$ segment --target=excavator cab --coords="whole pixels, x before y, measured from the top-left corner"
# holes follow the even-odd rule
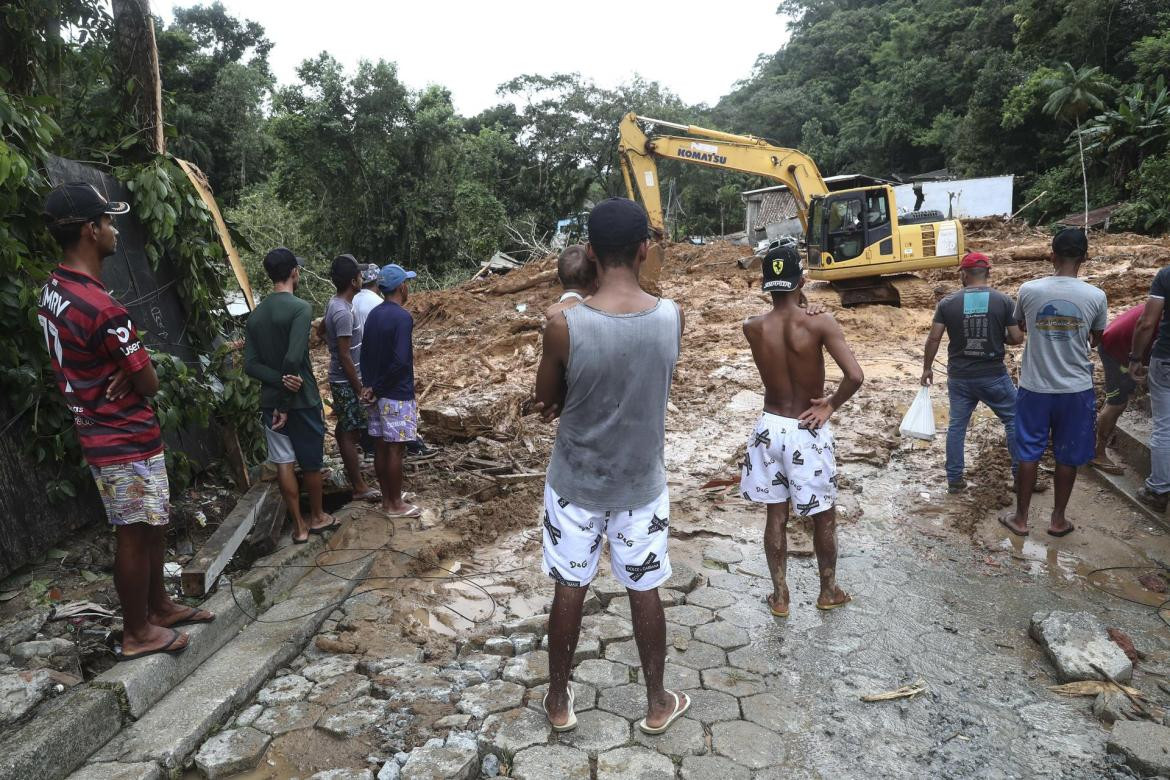
[[[809,268],[827,268],[838,262],[852,260],[866,254],[872,255],[875,247],[879,255],[893,256],[892,226],[888,196],[883,186],[862,190],[853,190],[812,197],[808,213],[806,239]]]

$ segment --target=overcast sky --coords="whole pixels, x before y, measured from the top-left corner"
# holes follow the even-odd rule
[[[450,88],[457,111],[468,116],[499,102],[494,90],[501,83],[523,73],[578,72],[606,88],[628,81],[635,73],[660,82],[689,103],[713,104],[739,80],[748,77],[759,53],[774,53],[787,38],[785,18],[776,14],[776,0],[719,0],[712,2],[641,3],[624,0],[474,2],[470,0],[381,0],[222,0],[232,15],[261,22],[274,45],[269,61],[280,83],[294,82],[296,65],[324,50],[351,69],[361,58],[397,62],[401,79],[414,90],[434,82]],[[173,8],[198,4],[193,0],[152,0],[152,10],[170,24]]]

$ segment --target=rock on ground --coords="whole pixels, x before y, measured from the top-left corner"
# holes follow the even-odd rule
[[[267,748],[271,738],[267,735],[251,727],[244,727],[220,732],[205,742],[196,754],[194,760],[196,765],[208,780],[215,780],[251,769],[256,766]]]
[[[374,780],[374,775],[371,770],[364,769],[338,768],[318,772],[310,776],[307,780]]]
[[[48,670],[40,669],[39,670],[0,675],[0,726],[4,726],[21,718],[40,702],[48,693],[52,685],[51,675]]]
[[[255,719],[251,725],[258,730],[273,736],[278,736],[287,732],[313,727],[326,711],[325,706],[303,702],[292,702],[268,708],[260,716]]]
[[[84,766],[69,776],[69,780],[160,780],[163,776],[159,765],[153,762],[143,762],[141,763],[97,763]]]
[[[480,766],[478,752],[474,746],[449,743],[445,745],[433,745],[429,743],[412,751],[401,773],[402,780],[474,780]]]
[[[523,708],[490,715],[484,723],[479,733],[478,742],[482,752],[495,754],[506,759],[527,748],[548,743],[551,733],[551,727],[546,716],[531,709]]]
[[[1036,612],[1032,617],[1030,631],[1032,637],[1043,646],[1046,654],[1057,670],[1057,675],[1061,682],[1104,678],[1092,666],[1098,666],[1119,682],[1132,679],[1132,663],[1122,650],[1109,638],[1104,624],[1094,616],[1084,612]]]
[[[532,747],[517,754],[512,766],[511,777],[516,780],[590,780],[590,768],[589,757],[584,752],[562,745]]]
[[[305,698],[313,687],[314,683],[300,675],[291,674],[276,678],[270,682],[257,694],[256,701],[261,704],[268,705],[282,704],[301,700]]]
[[[339,738],[350,738],[356,736],[385,718],[389,708],[386,702],[367,696],[363,696],[329,710],[319,721],[318,727]]]
[[[458,710],[478,718],[484,718],[493,713],[517,708],[522,705],[525,688],[517,683],[500,680],[495,680],[467,688],[463,693],[457,706]]]
[[[533,650],[509,659],[504,668],[501,677],[505,680],[521,684],[527,687],[532,687],[549,682],[549,657],[547,652],[543,650]]]
[[[1146,775],[1170,776],[1170,728],[1146,721],[1117,721],[1106,744],[1108,752],[1122,754],[1130,768]]]
[[[624,747],[601,754],[597,762],[597,780],[673,780],[675,776],[674,764],[667,757],[643,747]]]

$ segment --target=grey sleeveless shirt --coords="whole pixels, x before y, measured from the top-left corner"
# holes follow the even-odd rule
[[[672,376],[679,352],[681,323],[675,302],[661,298],[653,308],[630,314],[609,314],[583,303],[564,311],[570,334],[569,357],[566,374],[567,389],[547,476],[548,483],[561,498],[587,508],[603,510],[631,509],[644,506],[657,498],[666,487],[664,459],[665,416]]]

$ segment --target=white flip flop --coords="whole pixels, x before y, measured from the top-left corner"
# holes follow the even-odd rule
[[[692,701],[690,697],[686,695],[686,703],[680,707],[680,696],[672,691],[668,690],[665,692],[669,694],[675,699],[675,707],[674,711],[664,724],[658,727],[649,727],[644,717],[638,724],[639,729],[649,735],[656,735],[664,733],[669,727],[689,709]]]
[[[574,695],[572,687],[570,683],[567,689],[568,697],[568,718],[565,723],[559,725],[553,722],[548,718],[554,732],[566,732],[575,729],[577,725],[577,720],[574,708]],[[545,710],[547,717],[547,700],[548,694],[547,691],[542,701],[542,706]]]

